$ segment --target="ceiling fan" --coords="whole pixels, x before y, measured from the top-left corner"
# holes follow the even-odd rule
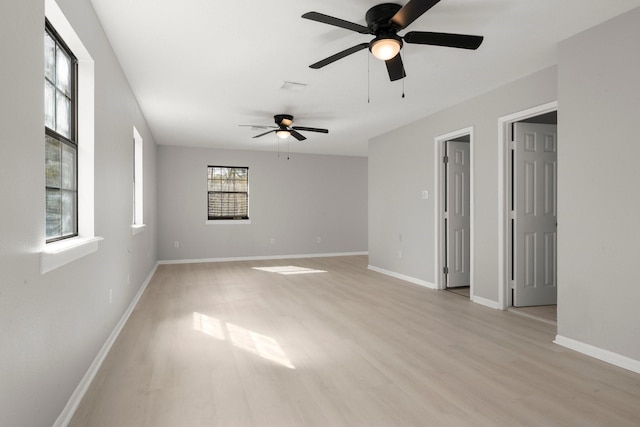
[[[305,139],[307,138],[297,131],[303,131],[324,133],[328,133],[327,129],[316,128],[297,126],[292,126],[294,119],[292,115],[286,114],[278,114],[274,116],[274,121],[277,126],[247,125],[239,125],[242,126],[250,126],[253,128],[263,129],[272,128],[268,131],[255,136],[252,138],[257,138],[273,132],[281,139],[285,139],[292,136],[299,141],[307,140]]]
[[[423,14],[437,4],[440,0],[411,0],[404,6],[394,3],[383,3],[370,8],[366,13],[365,18],[367,26],[362,25],[316,12],[309,12],[302,15],[303,18],[335,26],[363,34],[370,34],[376,36],[371,42],[359,44],[312,64],[309,68],[318,69],[368,47],[372,54],[377,58],[385,61],[391,82],[406,77],[402,59],[398,54],[402,47],[404,42],[414,44],[433,45],[475,50],[479,47],[483,40],[482,36],[446,33],[415,31],[409,32],[400,37],[397,32],[404,29]]]

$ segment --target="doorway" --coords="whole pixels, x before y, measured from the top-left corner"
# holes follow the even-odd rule
[[[436,289],[448,290],[473,300],[473,142],[473,128],[469,127],[435,138],[434,154],[435,164],[435,213],[436,245],[435,249]]]
[[[535,312],[545,313],[541,317],[555,319],[557,291],[557,240],[556,236],[557,218],[556,208],[557,168],[556,156],[557,140],[557,101],[503,117],[499,119],[499,186],[499,218],[500,222],[499,235],[499,305],[503,310],[515,307],[532,307],[517,311],[538,317]]]

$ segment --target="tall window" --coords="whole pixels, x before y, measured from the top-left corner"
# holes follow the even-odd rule
[[[134,165],[133,176],[133,226],[141,226],[144,224],[143,205],[143,141],[135,126],[133,129],[133,153]]]
[[[76,90],[77,76],[77,60],[47,20],[45,27],[44,40],[44,68],[45,154],[46,198],[46,243],[78,235],[77,194],[77,171],[78,155],[76,135],[76,122],[77,100]]]
[[[208,220],[238,220],[249,219],[248,211],[249,195],[248,167],[234,167],[208,166]]]

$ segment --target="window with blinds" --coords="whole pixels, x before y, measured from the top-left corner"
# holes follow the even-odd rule
[[[240,167],[208,166],[208,220],[245,220],[249,219],[249,190],[248,167]]]

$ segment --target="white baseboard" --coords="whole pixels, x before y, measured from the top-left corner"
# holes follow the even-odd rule
[[[498,302],[484,298],[477,296],[473,296],[472,301],[479,304],[493,309],[500,310],[500,306],[499,302]]]
[[[382,274],[415,284],[426,287],[433,290],[437,289],[435,284],[426,281],[401,274],[387,270],[383,269],[370,265],[368,265],[368,269]]]
[[[198,263],[221,262],[243,261],[264,260],[274,260],[295,259],[310,258],[333,257],[364,255],[368,255],[368,252],[355,252],[333,253],[311,254],[285,255],[262,256],[244,257],[211,258],[197,259],[164,260],[157,262],[160,264],[183,264]]]
[[[554,343],[589,356],[611,364],[631,371],[640,374],[640,361],[597,347],[569,338],[560,335],[556,335]]]
[[[53,425],[53,427],[66,427],[69,423],[84,396],[115,341],[120,333],[158,267],[158,263],[156,263],[141,286],[139,290],[109,336],[96,356],[94,360],[85,374],[69,399],[66,405]]]

